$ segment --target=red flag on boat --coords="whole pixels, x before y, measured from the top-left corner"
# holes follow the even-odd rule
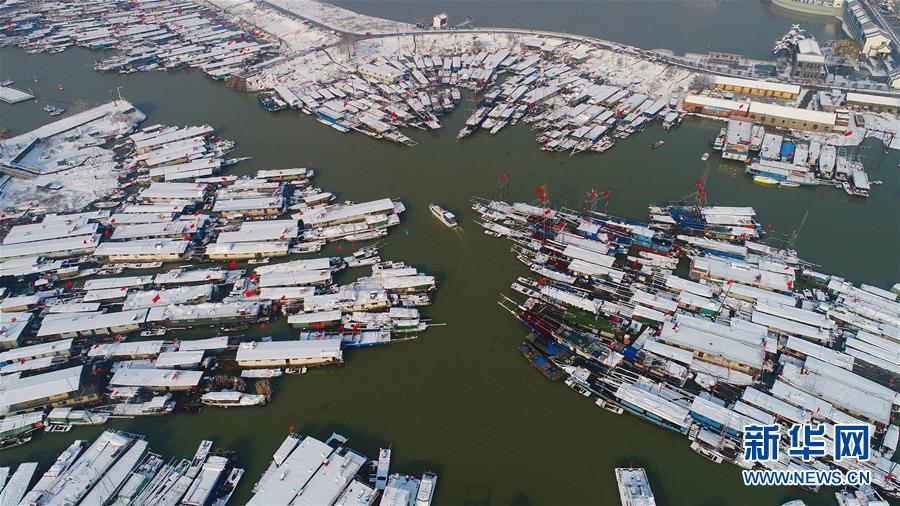
[[[853,132],[850,130],[848,130],[843,133],[843,135],[846,137],[848,137],[853,135]]]
[[[249,275],[249,279],[252,280],[253,280],[257,278],[257,274],[256,273],[252,273]]]
[[[152,298],[152,302],[155,303],[159,302],[159,301],[161,298],[159,294],[157,294]]]
[[[255,295],[255,291],[251,289],[246,292],[246,296],[248,297],[252,297]]]
[[[232,268],[236,267],[236,261],[232,260],[231,260],[228,265]]]
[[[702,180],[700,179],[698,179],[695,183],[696,186],[701,187],[702,187]]]
[[[66,289],[72,289],[73,285],[71,282],[67,282],[65,286]]]

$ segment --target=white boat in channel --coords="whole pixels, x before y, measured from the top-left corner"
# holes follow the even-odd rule
[[[452,213],[435,204],[429,204],[429,209],[433,215],[448,227],[452,228],[457,226],[457,221],[455,215]]]

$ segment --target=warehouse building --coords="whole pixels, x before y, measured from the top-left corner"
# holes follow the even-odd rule
[[[787,99],[796,99],[799,95],[801,90],[800,86],[757,80],[753,80],[720,76],[713,76],[713,84],[715,88],[740,94],[771,97]]]
[[[848,92],[846,98],[846,103],[850,106],[860,109],[870,110],[876,112],[886,112],[895,113],[900,112],[900,98]]]
[[[836,128],[837,114],[830,112],[816,111],[759,102],[751,102],[749,118],[754,121],[763,124],[783,128],[814,131],[832,131]]]
[[[359,66],[359,71],[362,76],[368,80],[373,81],[377,81],[389,84],[397,83],[399,81],[405,76],[404,72],[391,66],[378,64],[365,64]]]

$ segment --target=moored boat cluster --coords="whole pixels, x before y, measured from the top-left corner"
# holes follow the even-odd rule
[[[267,469],[253,487],[253,495],[247,504],[263,506],[274,504],[359,505],[370,505],[377,501],[383,505],[404,505],[429,506],[432,502],[438,478],[435,473],[426,470],[420,478],[400,473],[390,473],[392,449],[382,448],[377,459],[370,460],[347,446],[348,438],[335,433],[324,442],[310,436],[300,436],[292,431],[275,452]]]
[[[27,441],[38,429],[65,430],[76,424],[101,424],[111,417],[156,415],[208,406],[252,406],[266,403],[272,394],[267,378],[306,371],[308,367],[341,363],[345,349],[384,344],[424,331],[429,323],[418,307],[430,305],[436,279],[400,261],[382,260],[377,243],[345,255],[308,258],[331,241],[366,241],[381,238],[398,223],[405,206],[397,199],[334,203],[335,195],[312,186],[313,168],[262,169],[250,178],[222,175],[221,168],[239,160],[222,158],[235,144],[216,136],[209,126],[179,128],[154,124],[130,135],[116,149],[128,170],[121,176],[127,190],[96,204],[97,210],[66,214],[19,212],[3,215],[4,233],[0,250],[0,371],[3,381],[0,391],[0,445],[15,445]],[[266,337],[266,327],[283,322],[301,330],[285,341]],[[364,268],[371,272],[346,283],[335,283],[338,272]]]
[[[833,144],[793,137],[777,130],[766,132],[765,125],[754,125],[749,121],[730,119],[712,143],[713,149],[721,151],[722,158],[746,163],[745,172],[752,177],[754,182],[765,185],[785,187],[812,186],[827,184],[843,189],[848,195],[868,197],[872,184],[880,184],[880,181],[870,181],[862,162],[844,149]]]
[[[871,471],[873,485],[892,497],[900,493],[899,465],[890,460],[897,446],[898,426],[892,423],[900,401],[894,381],[900,369],[897,353],[900,323],[899,286],[890,291],[869,285],[855,286],[839,277],[820,273],[791,250],[774,248],[761,242],[766,231],[751,208],[680,204],[651,207],[651,222],[639,222],[585,209],[553,209],[545,205],[476,199],[473,205],[487,234],[512,239],[514,253],[533,275],[520,277],[511,287],[523,297],[501,297],[500,304],[531,329],[521,352],[549,379],[562,379],[575,391],[615,414],[628,411],[653,423],[688,436],[692,449],[715,462],[729,461],[747,469],[759,464],[774,469],[810,469],[822,466]],[[782,451],[778,461],[755,464],[744,461],[741,442],[745,425],[779,423],[869,423],[874,429],[872,456],[868,461],[818,459],[808,464]]]
[[[168,459],[150,451],[150,444],[143,436],[114,430],[106,430],[93,441],[74,440],[35,482],[38,462],[23,462],[10,475],[11,467],[0,467],[0,498],[3,504],[25,504],[33,506],[55,504],[86,505],[151,505],[224,506],[229,502],[244,474],[244,469],[236,466],[241,457],[233,452],[215,449],[211,440],[202,441],[192,458]],[[335,432],[324,442],[313,437],[294,434],[292,427],[288,436],[276,450],[268,468],[253,487],[253,495],[248,504],[261,504],[371,505],[380,498],[382,504],[413,504],[427,506],[431,504],[437,484],[437,474],[427,471],[420,478],[390,471],[392,449],[380,449],[378,458],[371,460],[346,446],[349,439]]]
[[[30,52],[60,53],[71,47],[84,47],[92,49],[117,49],[119,53],[96,63],[95,69],[108,72],[129,73],[156,69],[165,71],[188,67],[198,68],[214,79],[223,79],[242,72],[248,67],[279,54],[278,44],[256,29],[247,30],[223,18],[204,4],[189,1],[123,2],[88,2],[63,0],[43,3],[39,7],[23,3],[21,7],[12,6],[1,14],[0,44],[21,46]]]
[[[462,138],[483,129],[495,135],[504,127],[523,121],[534,124],[542,149],[575,153],[590,150],[601,152],[611,148],[615,142],[643,129],[654,118],[662,119],[664,127],[668,128],[680,122],[685,113],[675,110],[678,99],[653,97],[622,86],[595,84],[603,80],[604,70],[585,63],[592,49],[571,42],[546,48],[549,41],[537,39],[522,44],[518,49],[485,49],[465,52],[451,51],[426,54],[413,53],[381,58],[357,65],[355,75],[343,76],[331,82],[296,86],[285,83],[259,94],[259,101],[272,112],[292,107],[314,115],[322,122],[342,131],[357,130],[377,138],[384,138],[411,145],[416,144],[397,130],[404,127],[440,129],[440,116],[455,110],[462,98],[458,88],[468,88],[474,93],[484,93],[473,106],[472,112],[457,137]]]
[[[237,467],[233,452],[214,449],[212,440],[202,441],[192,459],[168,459],[150,451],[150,444],[143,436],[107,429],[92,442],[76,440],[60,454],[55,461],[36,482],[32,483],[38,464],[34,462],[21,463],[0,494],[3,504],[24,504],[35,506],[52,504],[89,505],[107,504],[124,505],[207,505],[224,506],[230,499],[244,473],[244,469]],[[8,473],[10,467],[0,468]]]

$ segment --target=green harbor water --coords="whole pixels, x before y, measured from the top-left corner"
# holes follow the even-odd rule
[[[438,473],[437,504],[506,505],[547,505],[618,504],[613,468],[631,464],[646,468],[659,505],[776,505],[799,497],[811,504],[833,504],[833,495],[826,490],[817,496],[795,489],[742,487],[738,467],[712,464],[689,449],[687,439],[633,417],[612,415],[559,384],[548,383],[516,350],[525,328],[495,303],[515,278],[528,272],[509,251],[510,242],[483,235],[469,206],[472,195],[491,196],[502,173],[509,174],[511,200],[532,200],[536,186],[545,184],[554,205],[578,206],[589,190],[612,190],[608,211],[637,219],[647,218],[647,203],[674,200],[691,192],[706,163],[699,160],[720,123],[688,120],[679,128],[664,133],[655,126],[620,143],[606,154],[551,154],[538,150],[528,125],[507,128],[494,137],[483,132],[459,142],[455,137],[467,114],[462,110],[445,117],[440,132],[411,132],[420,144],[413,149],[329,129],[300,112],[269,113],[258,106],[253,95],[234,92],[194,71],[103,76],[89,67],[102,53],[74,49],[58,55],[31,55],[10,48],[0,50],[0,76],[36,93],[39,101],[0,106],[0,126],[18,134],[50,121],[43,104],[53,103],[71,110],[105,101],[116,87],[149,117],[145,124],[193,125],[207,123],[239,146],[231,156],[254,156],[230,171],[248,175],[262,168],[304,166],[309,162],[318,170],[314,183],[348,201],[400,196],[408,209],[387,239],[381,257],[406,262],[438,277],[439,288],[427,315],[442,326],[431,328],[417,339],[383,347],[349,351],[344,366],[316,369],[305,375],[274,380],[274,401],[266,407],[228,410],[205,408],[200,414],[113,421],[103,427],[75,429],[66,434],[42,434],[26,445],[0,452],[2,465],[37,459],[44,468],[75,438],[90,438],[109,427],[146,434],[154,450],[168,456],[190,456],[201,439],[212,439],[218,447],[235,450],[247,471],[233,502],[243,503],[291,425],[298,432],[326,438],[333,430],[349,436],[353,448],[373,457],[381,445],[393,445],[394,471],[417,474],[428,468]],[[834,188],[773,189],[752,184],[738,164],[719,164],[718,155],[711,155],[708,188],[714,204],[753,206],[777,234],[790,234],[808,210],[809,216],[796,244],[803,257],[821,265],[821,270],[886,287],[898,280],[898,201],[898,156],[875,145],[867,150],[870,179],[884,181],[867,200],[852,199]],[[429,202],[437,202],[459,215],[460,229],[448,230],[426,210]],[[263,332],[287,339],[295,333],[274,322]],[[649,150],[648,145],[659,138],[667,141],[661,149]],[[331,244],[321,255],[336,254]],[[343,255],[356,247],[343,245]]]

